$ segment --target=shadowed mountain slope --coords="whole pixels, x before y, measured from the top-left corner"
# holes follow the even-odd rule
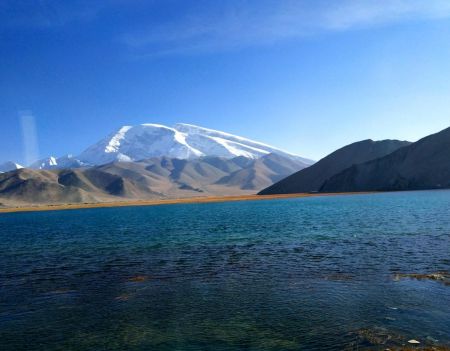
[[[293,174],[298,168],[298,163],[292,160],[286,159],[281,156],[274,154],[270,154],[254,161],[245,168],[235,171],[219,180],[218,184],[223,184],[239,186],[243,189],[252,190],[263,189],[266,184],[272,184],[282,179],[284,174]]]
[[[70,185],[66,186],[58,183],[58,175],[53,172],[47,171],[38,171],[27,169],[20,169],[18,170],[9,172],[0,175],[0,200],[13,200],[21,202],[32,203],[85,202],[96,200],[93,196],[80,187]]]
[[[289,176],[261,191],[259,194],[263,195],[272,194],[282,194],[318,191],[325,181],[332,176],[355,164],[361,163],[387,155],[400,148],[408,145],[411,143],[406,141],[390,140],[375,141],[371,140],[363,140],[346,146],[332,153],[311,166]]]
[[[426,137],[406,147],[400,149],[384,157],[350,167],[335,175],[325,182],[319,191],[328,192],[402,190],[410,190],[429,189],[450,188],[450,127],[440,132]]]

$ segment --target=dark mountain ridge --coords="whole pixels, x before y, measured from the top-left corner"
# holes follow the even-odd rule
[[[411,143],[407,141],[391,140],[374,141],[369,139],[350,144],[339,149],[330,154],[313,165],[289,176],[261,191],[259,195],[299,193],[319,191],[326,180],[334,175],[355,164],[366,162],[389,154],[398,149],[406,146]]]
[[[363,163],[354,165],[331,177],[321,186],[320,191],[325,192],[371,191],[416,190],[450,188],[450,127],[440,132],[428,136],[408,146],[402,148],[386,156]]]

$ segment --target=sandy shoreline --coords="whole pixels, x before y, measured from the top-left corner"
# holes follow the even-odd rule
[[[317,197],[343,195],[368,194],[370,192],[359,192],[357,193],[303,193],[289,194],[267,195],[248,195],[226,196],[195,197],[191,198],[169,199],[141,200],[132,200],[112,202],[84,203],[66,204],[44,205],[10,207],[0,208],[0,213],[24,212],[43,211],[69,210],[74,209],[104,208],[113,207],[147,206],[179,204],[192,204],[205,203],[228,202],[240,201],[263,200],[277,199],[298,198]]]

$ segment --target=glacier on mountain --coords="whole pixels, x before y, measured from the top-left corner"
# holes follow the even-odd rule
[[[172,127],[156,124],[143,124],[135,126],[124,126],[84,151],[76,158],[85,163],[97,165],[117,161],[135,161],[153,157],[160,157],[164,156],[169,158],[190,159],[205,156],[215,156],[230,158],[241,156],[253,159],[272,153],[299,160],[310,166],[314,161],[291,154],[269,145],[227,133],[188,124],[179,123]]]
[[[148,123],[134,126],[124,126],[89,147],[77,156],[67,155],[60,157],[51,156],[37,161],[27,167],[34,169],[55,169],[88,167],[106,164],[112,162],[127,162],[138,161],[155,157],[162,157],[182,159],[193,159],[203,157],[222,157],[228,159],[239,157],[244,157],[248,159],[256,159],[269,154],[276,154],[300,162],[306,166],[312,165],[314,161],[287,152],[269,145],[232,134],[188,124],[180,123],[176,124],[172,127]],[[0,173],[23,167],[11,162],[0,165]]]

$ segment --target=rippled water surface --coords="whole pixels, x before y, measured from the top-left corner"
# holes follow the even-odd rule
[[[331,350],[383,349],[403,343],[413,338],[427,344],[450,345],[450,286],[435,280],[394,279],[396,273],[429,273],[450,271],[450,191],[417,192],[204,204],[193,204],[26,213],[0,214],[0,350]]]

